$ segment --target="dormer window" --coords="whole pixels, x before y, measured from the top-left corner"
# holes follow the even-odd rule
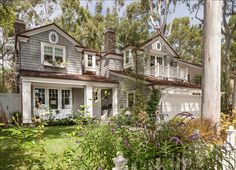
[[[58,36],[56,32],[53,31],[49,33],[49,39],[50,43],[52,43],[56,44],[58,41]]]
[[[125,54],[125,63],[128,64],[130,63],[129,55],[129,51],[126,51]]]
[[[41,45],[41,59],[42,63],[46,66],[64,67],[65,67],[65,63],[66,59],[65,57],[66,53],[66,49],[65,46],[56,45],[42,42]]]
[[[88,67],[93,67],[93,59],[92,55],[88,55]]]

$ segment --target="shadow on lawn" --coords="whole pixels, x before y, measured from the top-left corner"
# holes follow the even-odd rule
[[[47,127],[46,127],[44,132],[43,137],[51,139],[54,138],[62,138],[63,136],[67,137],[63,134],[72,132],[75,128],[77,126],[49,126]]]

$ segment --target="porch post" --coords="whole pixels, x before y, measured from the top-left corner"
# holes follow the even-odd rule
[[[23,120],[23,124],[28,124],[32,123],[31,112],[31,102],[32,104],[31,97],[31,82],[28,82],[22,81],[22,108]]]
[[[112,113],[114,117],[116,114],[118,114],[118,97],[117,99],[118,95],[118,93],[117,86],[116,88],[112,88]]]
[[[93,117],[93,87],[91,86],[85,86],[84,91],[84,100],[85,110],[85,114],[86,116],[90,116]]]

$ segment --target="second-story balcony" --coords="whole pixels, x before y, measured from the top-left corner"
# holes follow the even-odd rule
[[[172,67],[168,65],[166,66],[161,65],[157,64],[156,66],[148,66],[144,67],[144,75],[148,76],[152,76],[165,79],[172,80],[177,80],[188,81],[188,69],[179,68],[178,66],[176,67]]]

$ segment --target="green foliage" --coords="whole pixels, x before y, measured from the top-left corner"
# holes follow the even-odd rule
[[[150,118],[153,118],[153,114],[154,116],[156,112],[159,108],[159,104],[161,96],[161,94],[160,90],[156,89],[154,89],[152,90],[152,94],[150,98],[150,99],[147,104],[147,112]]]
[[[202,76],[200,75],[196,75],[192,78],[191,82],[197,84],[201,85],[202,81]]]
[[[183,18],[178,18],[174,19],[172,27],[172,31],[169,38],[168,37],[168,41],[180,56],[182,60],[183,60],[195,63],[201,63],[202,61],[202,31],[199,25],[190,25],[190,21],[189,17],[181,17]]]
[[[12,114],[12,118],[11,123],[14,124],[16,123],[20,125],[22,122],[22,113],[20,112],[13,112]]]
[[[62,126],[75,125],[76,123],[77,122],[73,119],[69,118],[65,118],[61,119],[57,119],[59,120],[51,119],[47,121],[45,121],[46,125],[49,126]]]

